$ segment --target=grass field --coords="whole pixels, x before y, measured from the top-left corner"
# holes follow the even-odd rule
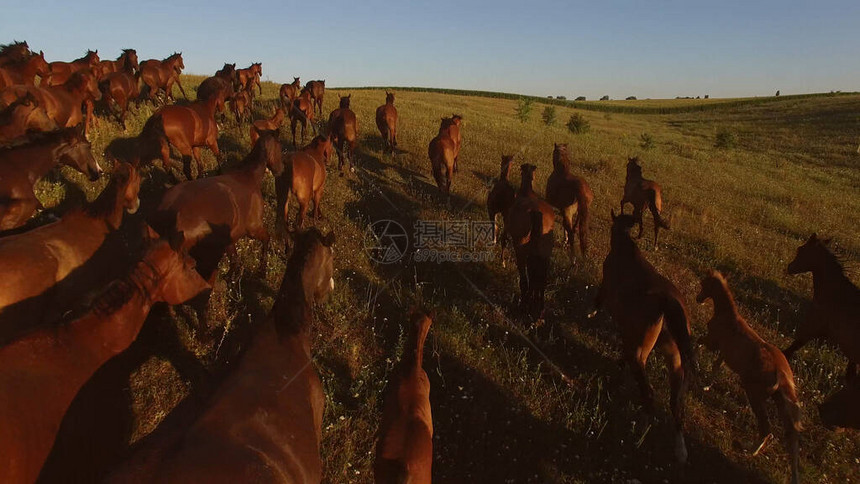
[[[618,367],[620,341],[613,322],[603,313],[588,319],[608,244],[609,212],[621,198],[627,156],[639,155],[647,178],[660,181],[673,230],[661,233],[662,245],[656,252],[643,241],[644,256],[683,291],[692,318],[694,335],[702,336],[712,308],[694,304],[699,278],[708,268],[718,268],[728,277],[743,313],[764,338],[785,348],[811,297],[811,275],[787,276],[784,271],[796,248],[814,231],[830,237],[848,262],[860,260],[860,175],[858,150],[860,95],[789,98],[702,111],[667,114],[603,113],[557,105],[558,124],[547,127],[540,121],[540,103],[525,124],[514,118],[516,100],[427,92],[397,92],[400,154],[384,155],[373,115],[384,99],[383,90],[326,91],[324,118],[337,104],[337,94],[351,93],[361,132],[356,174],[328,177],[320,227],[336,230],[336,293],[319,311],[312,351],[326,391],[323,454],[326,482],[371,482],[374,441],[386,377],[401,354],[408,308],[419,301],[437,310],[423,364],[430,378],[434,428],[435,482],[699,482],[785,482],[789,470],[775,413],[773,419],[779,439],[757,458],[744,449],[756,441],[754,420],[735,376],[724,367],[706,393],[699,384],[689,395],[686,429],[691,458],[684,468],[673,464],[665,369],[657,354],[648,370],[656,389],[660,415],[654,428],[645,431],[636,388],[627,370]],[[544,326],[533,330],[516,318],[517,276],[512,259],[504,269],[498,259],[478,263],[372,263],[364,249],[366,226],[373,221],[393,218],[409,230],[417,220],[484,220],[485,198],[502,154],[517,154],[517,161],[538,164],[536,186],[541,194],[550,171],[553,142],[569,142],[573,170],[587,178],[595,193],[589,260],[572,266],[558,231]],[[99,414],[101,421],[129,431],[114,435],[114,452],[146,436],[188,394],[200,389],[207,370],[218,376],[234,362],[248,334],[267,312],[283,270],[283,244],[274,243],[266,280],[255,277],[260,244],[243,240],[238,249],[245,271],[230,274],[226,262],[210,303],[210,324],[202,328],[181,310],[156,312],[133,348],[96,376],[103,400],[120,401],[133,410]],[[809,345],[792,362],[804,408],[805,431],[801,441],[802,478],[808,482],[843,482],[860,479],[860,440],[856,432],[835,433],[821,427],[815,405],[840,386],[845,360],[831,348]],[[429,173],[426,145],[437,132],[440,117],[453,113],[464,115],[461,169],[454,180],[450,206],[440,197]],[[40,182],[37,193],[48,208],[81,191],[91,200],[106,182],[93,185],[66,168],[58,180]],[[219,144],[233,165],[249,151],[248,127],[235,125],[232,115],[222,126]],[[145,169],[142,214],[154,204],[166,180],[159,166]],[[92,136],[98,153],[122,128],[104,119]],[[278,87],[267,83],[255,117],[271,116]],[[129,115],[128,134],[137,134],[153,108],[143,104]],[[590,132],[574,136],[563,125],[577,111],[591,123]],[[715,148],[716,134],[722,131],[734,134],[734,148]],[[263,191],[273,207],[274,185],[268,174]],[[702,369],[709,369],[714,355],[700,352]],[[184,84],[190,96],[199,78],[187,77]],[[642,133],[650,134],[654,147],[642,148]],[[207,168],[217,169],[215,158],[205,151]],[[519,169],[511,168],[512,183],[519,184]]]

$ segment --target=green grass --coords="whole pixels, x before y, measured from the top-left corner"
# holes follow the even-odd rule
[[[327,219],[319,226],[337,231],[335,294],[319,311],[312,349],[326,392],[322,450],[327,482],[371,482],[371,466],[382,395],[388,375],[402,350],[407,310],[418,301],[438,309],[428,342],[424,365],[431,380],[434,423],[434,477],[437,482],[617,482],[635,478],[644,482],[689,481],[785,482],[789,469],[780,439],[756,459],[739,448],[756,440],[754,421],[736,377],[724,368],[709,391],[692,390],[686,427],[691,457],[685,470],[672,465],[666,375],[658,354],[649,368],[661,412],[655,427],[643,436],[643,420],[633,379],[617,365],[620,344],[613,322],[603,314],[589,320],[602,260],[608,250],[609,212],[620,200],[627,156],[640,155],[646,177],[660,181],[673,230],[663,232],[660,251],[645,249],[645,256],[685,293],[696,336],[702,335],[712,309],[694,304],[700,274],[712,267],[726,273],[743,313],[764,338],[785,348],[811,297],[811,276],[786,276],[785,269],[795,250],[812,231],[834,237],[848,261],[860,259],[860,175],[857,151],[860,95],[836,95],[654,104],[647,100],[613,103],[552,101],[560,121],[577,112],[591,124],[588,133],[572,135],[562,123],[547,127],[537,115],[524,123],[515,118],[516,98],[455,91],[397,89],[399,155],[384,155],[373,115],[385,97],[383,89],[328,89],[323,117],[336,107],[336,93],[350,93],[361,131],[357,174],[343,178],[329,174],[323,205]],[[518,154],[516,161],[538,164],[536,185],[541,193],[550,172],[553,142],[569,142],[574,171],[586,177],[595,192],[591,258],[572,268],[558,232],[544,327],[531,330],[513,317],[518,285],[513,261],[457,264],[407,263],[382,266],[373,264],[362,249],[367,222],[393,218],[408,228],[417,220],[485,219],[485,196],[502,154]],[[265,281],[251,275],[259,261],[259,244],[243,240],[238,249],[245,272],[228,275],[226,262],[210,303],[211,327],[198,328],[178,310],[162,317],[177,329],[184,346],[206,366],[231,365],[243,332],[266,314],[283,270],[283,249],[276,242]],[[857,432],[834,433],[821,428],[815,405],[838,387],[845,361],[835,350],[809,345],[792,362],[804,408],[805,428],[801,443],[802,478],[812,482],[843,482],[860,477],[860,445]],[[151,431],[195,381],[177,371],[169,360],[154,356],[131,376],[136,440]],[[464,116],[461,170],[455,177],[450,208],[446,207],[430,177],[426,149],[442,117],[454,112]],[[82,175],[62,170],[69,183],[41,181],[38,193],[46,207],[54,206],[76,186],[91,200],[105,183],[89,184]],[[249,151],[248,127],[236,126],[231,116],[221,130],[221,145],[232,165]],[[103,121],[92,137],[97,152],[122,131],[115,123]],[[278,86],[266,82],[255,117],[270,116]],[[160,167],[146,169],[144,196],[153,197],[161,189]],[[143,104],[129,115],[129,134],[137,134],[153,108]],[[734,149],[715,149],[716,135],[726,129],[735,135]],[[275,199],[272,179],[268,174],[263,190],[272,208]],[[645,152],[641,147],[641,132],[653,135],[654,146]],[[183,79],[190,97],[200,77]],[[207,168],[216,169],[215,158],[205,151]],[[552,367],[559,368],[573,380],[568,385]],[[713,361],[712,355],[702,354],[703,369]],[[522,338],[523,334],[546,355],[546,359]]]

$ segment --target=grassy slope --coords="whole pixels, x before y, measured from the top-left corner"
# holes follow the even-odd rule
[[[602,259],[608,250],[609,211],[620,199],[626,156],[641,155],[646,176],[661,182],[674,229],[664,233],[662,249],[644,254],[686,294],[695,334],[701,335],[711,309],[694,304],[700,271],[714,266],[727,273],[743,312],[766,339],[785,347],[811,295],[811,277],[783,274],[796,248],[812,230],[834,237],[851,261],[860,257],[860,179],[856,150],[860,95],[797,99],[704,112],[648,116],[583,112],[593,127],[587,135],[571,135],[564,127],[543,127],[536,111],[525,125],[514,119],[515,100],[400,91],[397,98],[401,155],[383,157],[372,113],[385,97],[381,91],[361,90],[352,97],[362,133],[358,173],[349,178],[329,177],[323,208],[328,218],[319,225],[337,230],[337,291],[320,313],[313,352],[327,393],[323,453],[328,482],[370,482],[374,438],[386,376],[401,353],[406,310],[418,299],[438,309],[424,362],[431,381],[435,429],[434,474],[438,482],[557,482],[684,479],[699,481],[785,481],[788,463],[779,443],[754,459],[737,446],[755,441],[754,421],[734,375],[724,368],[709,392],[692,391],[687,426],[690,463],[685,470],[672,465],[665,372],[657,354],[650,369],[662,415],[645,437],[634,382],[617,366],[619,341],[611,319],[602,314],[588,320]],[[390,217],[409,227],[416,219],[484,219],[484,196],[502,153],[519,153],[517,160],[538,164],[537,186],[541,192],[550,170],[552,142],[569,142],[576,172],[585,174],[595,192],[591,259],[573,269],[565,252],[557,248],[548,299],[547,324],[526,336],[574,382],[568,386],[520,335],[521,324],[509,319],[516,297],[516,269],[499,263],[372,265],[362,249],[366,222]],[[227,263],[211,300],[211,327],[202,330],[179,312],[155,316],[176,329],[183,347],[206,366],[221,367],[232,361],[246,329],[266,313],[283,269],[282,257],[271,257],[265,282],[251,275],[260,254],[256,242],[240,243],[244,272],[227,275]],[[832,349],[809,346],[793,362],[805,410],[806,431],[802,438],[803,478],[816,482],[839,482],[858,477],[860,447],[856,433],[831,433],[820,427],[814,405],[838,386],[844,362]],[[195,374],[178,357],[150,356],[146,346],[143,366],[130,370],[134,441],[151,431],[195,383]],[[451,208],[446,210],[429,175],[426,146],[437,130],[440,115],[464,114],[462,168],[454,182]],[[66,182],[41,182],[38,194],[49,207],[80,186],[90,199],[101,189],[64,168]],[[220,144],[232,165],[248,151],[247,127],[237,128],[231,118],[222,131]],[[714,134],[723,127],[737,134],[738,146],[731,150],[713,149]],[[146,178],[145,194],[150,205],[164,183],[159,168],[151,168]],[[116,124],[104,123],[95,133],[94,146],[98,151],[121,130]],[[129,131],[137,134],[152,108],[144,106],[130,118]],[[639,145],[641,132],[652,133],[657,145],[646,152]],[[338,101],[331,89],[325,101],[326,116]],[[276,97],[277,86],[266,84],[263,99]],[[575,110],[559,106],[560,125]],[[271,114],[270,101],[257,106],[259,116]],[[271,176],[263,190],[273,203]],[[214,170],[216,160],[206,152],[207,165]],[[713,357],[702,355],[703,369]]]

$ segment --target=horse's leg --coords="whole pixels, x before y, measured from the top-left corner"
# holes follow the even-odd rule
[[[772,437],[770,424],[768,418],[767,411],[765,405],[767,394],[759,389],[745,386],[745,391],[752,411],[756,419],[758,430],[759,441],[754,451],[754,456],[761,452]]]
[[[520,247],[514,247],[516,262],[519,275],[520,295],[520,307],[523,308],[526,306],[528,300],[529,286],[528,274],[526,268],[526,257],[524,248]]]
[[[505,254],[504,254],[507,242],[507,236],[506,227],[502,227],[500,235],[500,257],[503,269],[506,267]]]
[[[812,340],[826,336],[826,332],[815,320],[810,317],[803,320],[797,329],[794,342],[787,348],[783,352],[787,360],[790,359],[795,352],[803,346]]]
[[[175,80],[176,84],[179,88],[183,96],[186,100],[188,99],[187,95],[185,92],[180,80],[178,76],[177,76]]]
[[[261,258],[257,273],[260,278],[265,279],[267,267],[268,253],[270,242],[270,235],[263,224],[262,217],[262,213],[260,213],[259,218],[255,223],[253,228],[249,231],[249,235],[253,238],[261,242]]]
[[[313,194],[314,206],[314,218],[319,221],[319,220],[323,220],[323,215],[321,211],[321,200],[323,193],[324,186],[322,186]]]
[[[296,142],[296,126],[298,122],[297,116],[293,116],[291,120],[291,130],[294,148],[297,147]]]
[[[638,205],[634,205],[634,210],[632,215],[636,223],[638,223],[639,230],[637,238],[641,238],[643,234],[643,211],[644,213],[643,207]]]
[[[194,160],[197,166],[197,174],[198,178],[203,177],[204,171],[204,166],[202,160],[201,151],[201,147],[195,145],[192,150]]]
[[[786,445],[789,456],[791,468],[791,484],[797,484],[799,481],[799,432],[802,430],[800,420],[800,409],[795,395],[786,389],[780,388],[773,396],[776,402],[778,412],[781,418],[786,434]]]
[[[16,199],[10,200],[0,205],[0,230],[8,230],[16,228],[26,223],[35,212],[37,208],[41,206],[40,202],[34,196],[30,199]]]
[[[627,351],[626,358],[632,370],[634,378],[637,383],[645,410],[650,415],[654,413],[654,404],[653,389],[650,384],[647,377],[646,368],[648,352],[644,351],[641,346]]]
[[[224,160],[220,151],[218,143],[217,138],[214,133],[210,137],[207,143],[207,146],[216,158],[219,165],[223,164]]]
[[[568,245],[568,249],[571,260],[573,261],[575,254],[575,250],[574,246],[575,242],[575,228],[573,220],[574,205],[569,206],[564,208],[562,215],[562,223],[565,233],[566,242]]]
[[[674,451],[677,461],[681,463],[685,463],[688,455],[683,434],[683,423],[685,416],[685,402],[686,384],[684,371],[681,361],[680,354],[673,342],[665,357],[670,380],[671,394],[671,398],[670,405],[674,423],[675,439]]]

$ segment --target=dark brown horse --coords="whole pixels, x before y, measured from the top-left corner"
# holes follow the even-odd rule
[[[263,242],[261,267],[265,268],[269,235],[263,222],[264,202],[261,191],[263,176],[267,167],[274,173],[281,173],[281,146],[274,134],[266,133],[258,141],[239,167],[222,175],[204,178],[181,183],[169,189],[162,198],[155,213],[147,219],[149,226],[163,237],[174,240],[180,232],[183,236],[182,247],[190,249],[198,261],[198,268],[205,277],[213,281],[218,262],[226,250],[242,237],[249,236]],[[229,227],[229,236],[219,248],[205,248],[205,261],[195,255],[194,247],[212,233],[213,227]]]
[[[454,114],[449,118],[443,118],[443,129],[447,132],[447,136],[454,142],[454,159],[453,172],[459,171],[459,157],[461,149],[462,139],[461,130],[462,116]]]
[[[385,150],[395,152],[397,144],[397,137],[396,139],[398,112],[394,105],[395,95],[393,92],[386,92],[386,102],[377,108],[376,113],[376,124],[385,145]]]
[[[272,483],[320,483],[323,472],[320,450],[325,399],[322,385],[312,360],[312,325],[314,317],[314,304],[324,301],[334,289],[333,243],[335,234],[324,236],[313,228],[297,235],[276,299],[268,316],[258,327],[252,341],[236,367],[217,390],[204,411],[184,435],[166,437],[152,444],[113,474],[108,481],[127,483],[141,482]]]
[[[799,433],[802,429],[800,418],[800,409],[792,371],[786,358],[778,348],[762,339],[740,314],[726,280],[718,271],[710,271],[709,275],[701,280],[701,290],[696,299],[700,304],[709,299],[713,300],[714,314],[707,326],[709,330],[701,342],[709,349],[720,354],[714,366],[715,371],[723,361],[738,375],[758,424],[759,443],[753,455],[757,455],[772,437],[771,429],[765,404],[768,398],[773,398],[785,429],[791,466],[791,482],[797,483],[799,479]]]
[[[593,198],[593,193],[585,178],[571,174],[567,144],[555,144],[553,152],[553,170],[547,181],[546,190],[547,201],[553,206],[559,210],[562,216],[562,222],[571,257],[574,257],[574,245],[576,234],[579,233],[580,250],[583,258],[587,257],[590,214],[590,208]]]
[[[217,99],[216,108],[216,113],[221,113],[225,111],[225,103],[233,98],[236,92],[237,80],[238,79],[235,68],[235,64],[225,64],[223,68],[216,72],[215,76],[207,78],[198,86],[197,93],[197,100],[202,101],[207,101],[211,99]]]
[[[827,247],[829,240],[820,240],[814,232],[805,243],[797,249],[796,257],[788,266],[788,274],[812,273],[813,281],[813,292],[812,305],[796,331],[795,340],[784,352],[788,359],[799,349],[812,339],[828,339],[840,349],[849,361],[847,375],[850,379],[856,377],[857,366],[860,365],[860,291],[846,275],[840,260]]]
[[[244,120],[250,120],[252,115],[251,108],[252,100],[250,95],[247,91],[241,90],[234,94],[230,101],[231,109],[236,119],[237,124],[241,124]]]
[[[101,91],[105,104],[110,108],[112,100],[116,105],[118,112],[115,113],[124,129],[126,126],[125,121],[128,109],[129,102],[139,98],[139,80],[135,72],[132,64],[128,62],[118,71],[110,72],[104,75],[99,83],[99,87]]]
[[[220,77],[231,82],[235,90],[240,90],[241,86],[236,68],[236,63],[231,64],[225,63],[222,69],[217,70],[215,74],[216,77]]]
[[[296,124],[300,122],[302,126],[301,130],[302,142],[304,143],[306,132],[306,126],[309,121],[315,134],[317,129],[314,125],[314,110],[312,102],[311,94],[308,88],[304,88],[298,98],[294,100],[289,114],[291,119],[291,131],[293,139],[293,146],[296,146]]]
[[[299,207],[296,217],[295,225],[296,229],[303,229],[304,221],[311,199],[314,203],[314,219],[322,219],[321,200],[327,175],[326,168],[333,148],[331,140],[327,137],[318,136],[306,147],[300,151],[284,155],[283,174],[277,178],[276,183],[278,202],[278,218],[283,217],[285,224],[288,219],[289,205],[289,194],[293,193],[296,197]]]
[[[261,63],[254,63],[247,68],[237,69],[236,72],[240,89],[248,92],[253,99],[254,89],[255,85],[258,89],[260,94],[262,94],[261,79],[262,72]]]
[[[631,368],[638,383],[645,408],[649,415],[654,413],[653,390],[648,380],[646,369],[647,359],[655,345],[659,344],[665,355],[665,359],[669,372],[671,391],[671,407],[675,430],[675,457],[680,462],[686,462],[687,451],[683,433],[683,423],[685,416],[685,395],[688,381],[693,376],[695,363],[688,317],[681,293],[672,282],[660,274],[642,255],[631,236],[630,231],[636,221],[631,215],[615,215],[613,210],[610,246],[610,251],[603,264],[603,278],[595,303],[597,308],[606,307],[619,328],[623,345],[622,358]]]
[[[22,233],[0,238],[0,273],[5,274],[0,280],[0,346],[23,332],[47,323],[59,322],[61,316],[80,302],[86,292],[110,282],[104,279],[105,267],[90,270],[86,281],[77,270],[87,263],[102,246],[108,234],[119,228],[124,212],[135,213],[139,205],[140,178],[134,168],[126,164],[117,164],[110,182],[96,200],[81,209],[72,210],[56,222]],[[71,277],[76,278],[73,285],[61,284],[64,280]],[[28,300],[34,303],[23,307],[22,302]]]
[[[181,71],[185,68],[181,53],[175,53],[163,60],[152,59],[144,61],[140,63],[140,75],[143,82],[147,88],[146,94],[150,100],[155,101],[157,95],[160,91],[164,91],[168,101],[173,102],[172,88],[174,83],[178,86],[184,97],[188,99],[181,84],[180,79]]]
[[[298,77],[294,77],[294,82],[287,84],[285,83],[280,86],[279,94],[282,104],[285,109],[289,110],[292,103],[299,95],[301,89],[300,78]]]
[[[124,277],[110,284],[95,301],[86,315],[58,328],[49,328],[32,333],[0,348],[0,481],[7,483],[26,483],[35,482],[54,442],[63,417],[79,390],[104,363],[126,349],[135,339],[153,304],[162,301],[172,304],[182,303],[209,286],[196,272],[192,260],[175,252],[166,242],[160,242],[149,249],[140,262]]]
[[[151,116],[144,126],[140,137],[156,143],[160,148],[161,161],[166,168],[170,163],[170,146],[175,147],[182,156],[184,174],[188,180],[192,179],[191,159],[196,160],[198,176],[203,176],[203,164],[200,151],[200,147],[208,147],[220,162],[221,155],[218,145],[218,129],[215,117],[218,98],[213,98],[207,101],[196,101],[183,106],[175,105],[165,106]],[[151,160],[140,160],[146,162]]]
[[[139,71],[139,66],[137,54],[135,49],[123,49],[119,57],[115,60],[101,60],[96,68],[99,78],[102,79],[109,74],[119,72],[127,72],[133,75]]]
[[[487,207],[489,219],[493,226],[493,244],[497,242],[499,232],[496,217],[500,214],[503,218],[514,202],[516,192],[514,188],[508,180],[509,169],[514,157],[511,155],[502,155],[499,176],[488,194],[487,201]]]
[[[0,111],[0,148],[14,143],[21,139],[31,132],[48,132],[60,129],[56,123],[39,103],[38,99],[30,92],[26,92],[23,97],[18,98]]]
[[[13,41],[12,43],[0,45],[0,67],[4,66],[10,63],[20,62],[25,60],[32,54],[26,41]]]
[[[531,164],[522,164],[521,169],[521,184],[511,207],[504,215],[505,232],[501,242],[501,256],[503,260],[507,236],[511,238],[518,272],[521,298],[520,303],[521,309],[535,321],[543,319],[545,289],[548,279],[553,246],[553,230],[555,214],[551,206],[534,193],[533,184],[537,167]]]
[[[431,164],[431,171],[439,189],[446,195],[450,195],[450,190],[453,179],[453,175],[456,170],[456,157],[457,145],[455,141],[452,137],[452,127],[456,124],[452,118],[442,118],[438,134],[430,143],[428,147],[428,154]],[[459,126],[455,131],[459,134]]]
[[[42,79],[46,79],[51,74],[49,63],[44,59],[44,55],[41,51],[39,54],[33,54],[21,61],[9,63],[0,67],[0,89],[16,85],[35,85],[35,78],[37,75]]]
[[[314,110],[318,110],[321,117],[323,112],[322,110],[324,94],[325,94],[325,80],[313,80],[306,83],[305,89],[309,91],[312,99],[314,103]]]
[[[654,247],[657,247],[658,232],[660,228],[670,229],[669,223],[661,217],[662,203],[662,190],[659,184],[642,176],[642,168],[637,157],[629,158],[627,165],[627,172],[624,193],[620,203],[622,215],[626,203],[630,203],[634,206],[633,217],[637,220],[639,227],[638,239],[642,237],[643,231],[643,216],[646,204],[651,211],[654,222]]]
[[[76,128],[46,134],[26,144],[15,148],[0,149],[0,230],[7,230],[21,226],[31,217],[35,210],[42,207],[33,190],[35,183],[49,172],[58,163],[70,166],[89,176],[94,181],[98,179],[102,171],[92,154],[90,145]]]
[[[256,120],[252,123],[250,130],[250,138],[252,146],[255,144],[261,133],[265,131],[272,131],[279,135],[280,129],[284,122],[286,114],[282,106],[278,106],[275,111],[274,115],[270,118],[266,119]]]
[[[50,75],[47,80],[47,86],[59,86],[65,84],[70,78],[72,74],[87,69],[93,70],[98,78],[96,68],[100,61],[97,50],[95,51],[88,51],[85,56],[70,62],[57,61],[49,63],[50,69]]]
[[[338,155],[338,169],[343,173],[343,167],[348,161],[349,165],[349,171],[354,171],[354,162],[355,150],[358,134],[358,125],[355,113],[350,108],[350,104],[351,94],[347,96],[339,96],[339,108],[333,111],[330,115],[328,124],[332,139],[334,145]]]
[[[848,384],[843,388],[831,396],[823,403],[819,407],[820,418],[825,425],[829,427],[840,427],[845,428],[860,429],[860,412],[857,411],[860,406],[860,381],[855,381]]]

